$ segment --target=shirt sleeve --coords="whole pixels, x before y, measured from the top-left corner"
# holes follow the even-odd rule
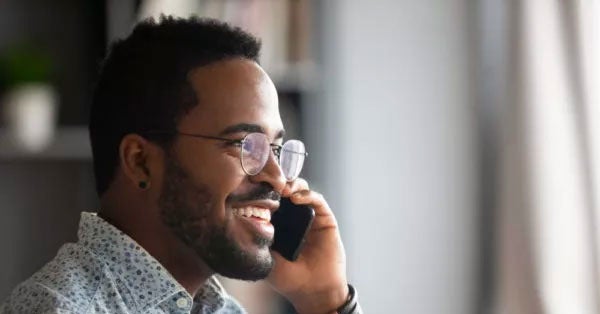
[[[17,287],[10,296],[0,308],[0,313],[5,314],[12,314],[25,313],[40,314],[51,313],[60,314],[73,313],[77,312],[75,305],[63,296],[43,285],[34,282],[26,281]]]

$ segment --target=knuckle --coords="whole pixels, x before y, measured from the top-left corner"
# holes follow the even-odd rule
[[[308,189],[308,185],[309,186],[307,181],[301,178],[299,178],[295,180],[294,183],[295,186],[301,189]]]
[[[312,192],[313,196],[320,201],[324,201],[324,197],[321,193],[313,191]]]

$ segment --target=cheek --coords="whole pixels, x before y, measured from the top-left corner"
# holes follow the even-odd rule
[[[210,165],[207,164],[206,166],[199,170],[199,180],[210,189],[216,203],[215,205],[220,208],[225,208],[225,201],[227,197],[238,192],[245,185],[244,182],[248,181],[246,175],[241,168],[239,158],[232,158],[229,156],[222,156],[221,160],[215,161]]]
[[[226,198],[233,193],[237,193],[245,180],[247,181],[247,177],[242,168],[239,155],[239,151],[230,151],[211,148],[186,153],[181,155],[188,176],[193,185],[206,187],[210,192],[212,199],[212,208],[214,212],[221,208],[219,216],[223,217],[227,216],[224,210]]]

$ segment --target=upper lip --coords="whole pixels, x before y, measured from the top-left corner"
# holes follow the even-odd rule
[[[254,207],[258,207],[263,208],[270,210],[271,213],[273,213],[279,208],[280,204],[278,201],[270,200],[255,200],[253,201],[243,202],[232,205],[232,209],[233,208]]]

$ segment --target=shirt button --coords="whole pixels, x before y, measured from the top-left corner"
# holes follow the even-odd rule
[[[188,307],[188,300],[186,298],[182,297],[176,301],[176,303],[178,307],[183,309]]]

